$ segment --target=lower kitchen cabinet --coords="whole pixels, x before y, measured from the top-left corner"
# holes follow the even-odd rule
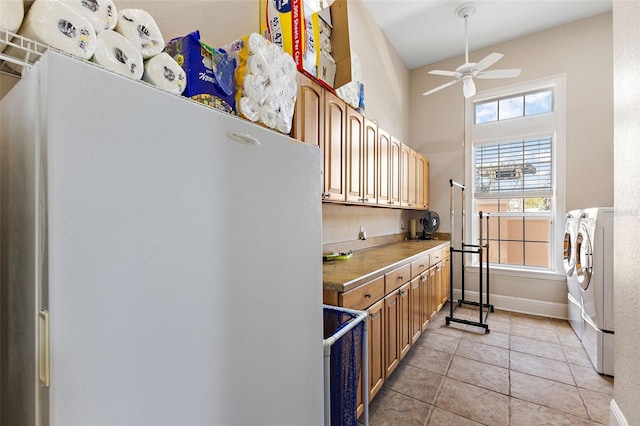
[[[369,315],[369,324],[368,337],[369,343],[368,347],[369,351],[369,383],[368,392],[370,401],[374,398],[383,385],[385,378],[384,347],[385,346],[384,307],[384,300],[380,300],[367,310]],[[360,416],[364,408],[362,396],[362,375],[360,375],[360,384],[358,388],[358,408],[357,415]]]
[[[385,377],[388,377],[395,369],[398,365],[400,360],[400,335],[399,331],[400,325],[400,315],[399,292],[395,291],[384,298],[385,340]]]
[[[444,305],[450,298],[450,259],[448,253],[442,262],[441,275],[441,304]]]
[[[422,306],[421,275],[412,279],[410,283],[409,292],[410,310],[409,314],[410,318],[410,323],[411,345],[415,343],[420,336],[422,331]]]
[[[399,330],[399,341],[400,345],[399,349],[400,355],[400,360],[404,358],[411,348],[412,342],[412,337],[410,323],[411,320],[410,315],[411,311],[410,306],[410,282],[405,283],[398,291],[399,295],[399,309],[400,313]]]
[[[344,292],[325,289],[323,295],[324,303],[368,312],[368,345],[369,379],[366,392],[371,402],[388,378],[398,366],[402,358],[407,355],[427,326],[434,318],[448,296],[449,247],[430,249],[410,258],[403,263],[377,277]],[[364,406],[362,402],[365,389],[361,373],[358,389],[358,417],[363,412]]]

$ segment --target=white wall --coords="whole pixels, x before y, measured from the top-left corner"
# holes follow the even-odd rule
[[[613,6],[614,72],[615,136],[614,145],[615,185],[614,248],[615,270],[614,274],[615,330],[615,401],[630,425],[640,425],[640,362],[638,356],[640,329],[638,325],[638,307],[640,303],[640,288],[638,281],[640,270],[638,263],[638,234],[640,230],[639,210],[640,206],[640,150],[638,144],[640,132],[640,56],[640,2],[615,0]]]

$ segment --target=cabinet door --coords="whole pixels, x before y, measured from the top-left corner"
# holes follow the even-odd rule
[[[430,205],[429,202],[429,196],[430,190],[429,192],[430,178],[430,163],[426,158],[422,157],[424,162],[423,169],[424,174],[423,179],[423,192],[424,208],[428,210]]]
[[[428,183],[429,163],[427,159],[421,155],[417,154],[416,159],[416,207],[423,209],[428,209]]]
[[[401,197],[400,204],[405,207],[412,208],[416,208],[416,175],[417,155],[415,151],[406,145],[402,144],[401,147]]]
[[[401,192],[401,143],[395,138],[391,137],[389,155],[389,205],[400,206]]]
[[[437,314],[438,303],[437,299],[436,280],[436,266],[432,266],[429,270],[429,279],[428,281],[430,305],[429,307],[430,315],[430,320],[433,321]]]
[[[398,301],[399,307],[399,332],[400,354],[400,359],[402,359],[408,352],[411,346],[412,340],[410,322],[411,322],[410,313],[410,282],[408,282],[398,289],[399,297]]]
[[[293,120],[292,133],[293,138],[309,144],[315,145],[322,148],[324,140],[324,94],[325,90],[317,83],[313,81],[302,73],[298,73],[298,89]]]
[[[324,159],[324,183],[323,200],[344,202],[346,191],[345,182],[346,138],[346,104],[336,96],[328,92],[325,92],[325,106],[324,110],[325,120],[324,143],[323,151]]]
[[[441,274],[441,302],[443,306],[450,297],[450,258],[448,257],[443,259],[442,263]]]
[[[435,297],[436,311],[439,311],[442,307],[442,301],[443,297],[442,290],[442,262],[435,265],[435,276],[434,281]]]
[[[362,170],[361,175],[363,203],[368,204],[377,204],[377,162],[378,130],[377,126],[372,122],[365,118],[364,120],[363,147],[361,152],[362,156]]]
[[[362,170],[362,157],[364,126],[364,118],[361,114],[347,106],[346,121],[346,126],[347,136],[346,134],[347,146],[346,171],[347,187],[346,200],[349,202],[363,202],[363,195],[361,182]]]
[[[386,206],[390,205],[390,159],[391,139],[389,133],[378,127],[377,136],[378,143],[377,154],[378,161],[377,172],[377,205]]]
[[[418,276],[411,280],[409,290],[409,298],[410,310],[409,314],[410,320],[410,325],[411,345],[413,345],[421,335],[422,327],[421,290],[420,292],[421,282],[421,277]]]
[[[429,286],[429,270],[424,272],[416,278],[419,279],[420,285],[420,318],[422,330],[424,332],[430,322],[431,318],[431,298]]]
[[[383,384],[385,376],[384,353],[383,349],[385,344],[384,335],[385,335],[384,326],[384,300],[379,301],[368,309],[369,317],[369,379],[370,383],[369,388],[369,400],[371,401],[381,388]]]
[[[371,401],[382,387],[385,377],[384,350],[384,300],[382,299],[367,309],[369,316],[369,329],[368,334],[369,342],[368,346],[369,362],[369,384],[368,389],[369,401]],[[363,392],[363,388],[362,383],[363,375],[360,373],[357,396],[357,416],[359,417],[363,412],[364,408],[362,396]]]
[[[400,360],[400,344],[398,331],[400,322],[399,291],[395,291],[385,297],[384,302],[385,342],[385,377],[388,377],[395,369],[398,365]]]

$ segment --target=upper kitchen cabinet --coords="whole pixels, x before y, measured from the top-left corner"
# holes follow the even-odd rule
[[[401,195],[400,203],[402,207],[411,208],[416,208],[417,199],[416,194],[416,179],[417,157],[417,153],[411,148],[405,144],[401,144]]]
[[[407,145],[401,143],[400,159],[401,183],[400,196],[401,194],[400,205],[403,207],[413,209],[428,209],[429,164],[428,160]]]
[[[322,148],[324,139],[324,113],[325,107],[324,100],[325,92],[324,88],[303,74],[298,72],[298,89],[292,129],[292,137],[303,142],[314,145]]]
[[[429,162],[409,146],[403,144],[363,114],[352,108],[334,94],[303,74],[299,72],[297,98],[291,135],[295,139],[321,148],[324,156],[324,175],[322,201],[412,209],[429,209]]]
[[[426,158],[419,154],[417,155],[416,174],[416,195],[418,208],[425,209],[429,209],[429,162]]]
[[[383,129],[377,128],[377,135],[378,145],[377,149],[378,159],[377,175],[378,179],[377,192],[377,204],[381,206],[400,206],[400,152],[401,146],[400,142]]]
[[[346,155],[346,129],[347,107],[344,101],[326,90],[324,96],[324,142],[323,146],[324,162],[324,187],[322,197],[323,201],[329,201],[344,202],[346,199],[346,181],[345,177]]]
[[[347,168],[346,172],[347,188],[346,201],[351,203],[372,204],[377,204],[376,177],[376,170],[377,126],[358,112],[351,108],[347,108]]]

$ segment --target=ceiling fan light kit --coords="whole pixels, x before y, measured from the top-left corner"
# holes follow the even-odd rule
[[[521,69],[509,69],[485,70],[500,60],[504,55],[494,52],[488,55],[477,63],[473,63],[469,62],[468,33],[467,28],[468,22],[468,18],[475,13],[477,7],[472,3],[465,3],[456,8],[455,15],[465,20],[465,63],[459,66],[455,71],[437,70],[430,71],[429,74],[453,77],[456,79],[423,93],[423,95],[429,95],[459,82],[463,81],[463,94],[465,98],[473,97],[476,93],[476,87],[473,78],[486,79],[510,78],[520,76]]]

